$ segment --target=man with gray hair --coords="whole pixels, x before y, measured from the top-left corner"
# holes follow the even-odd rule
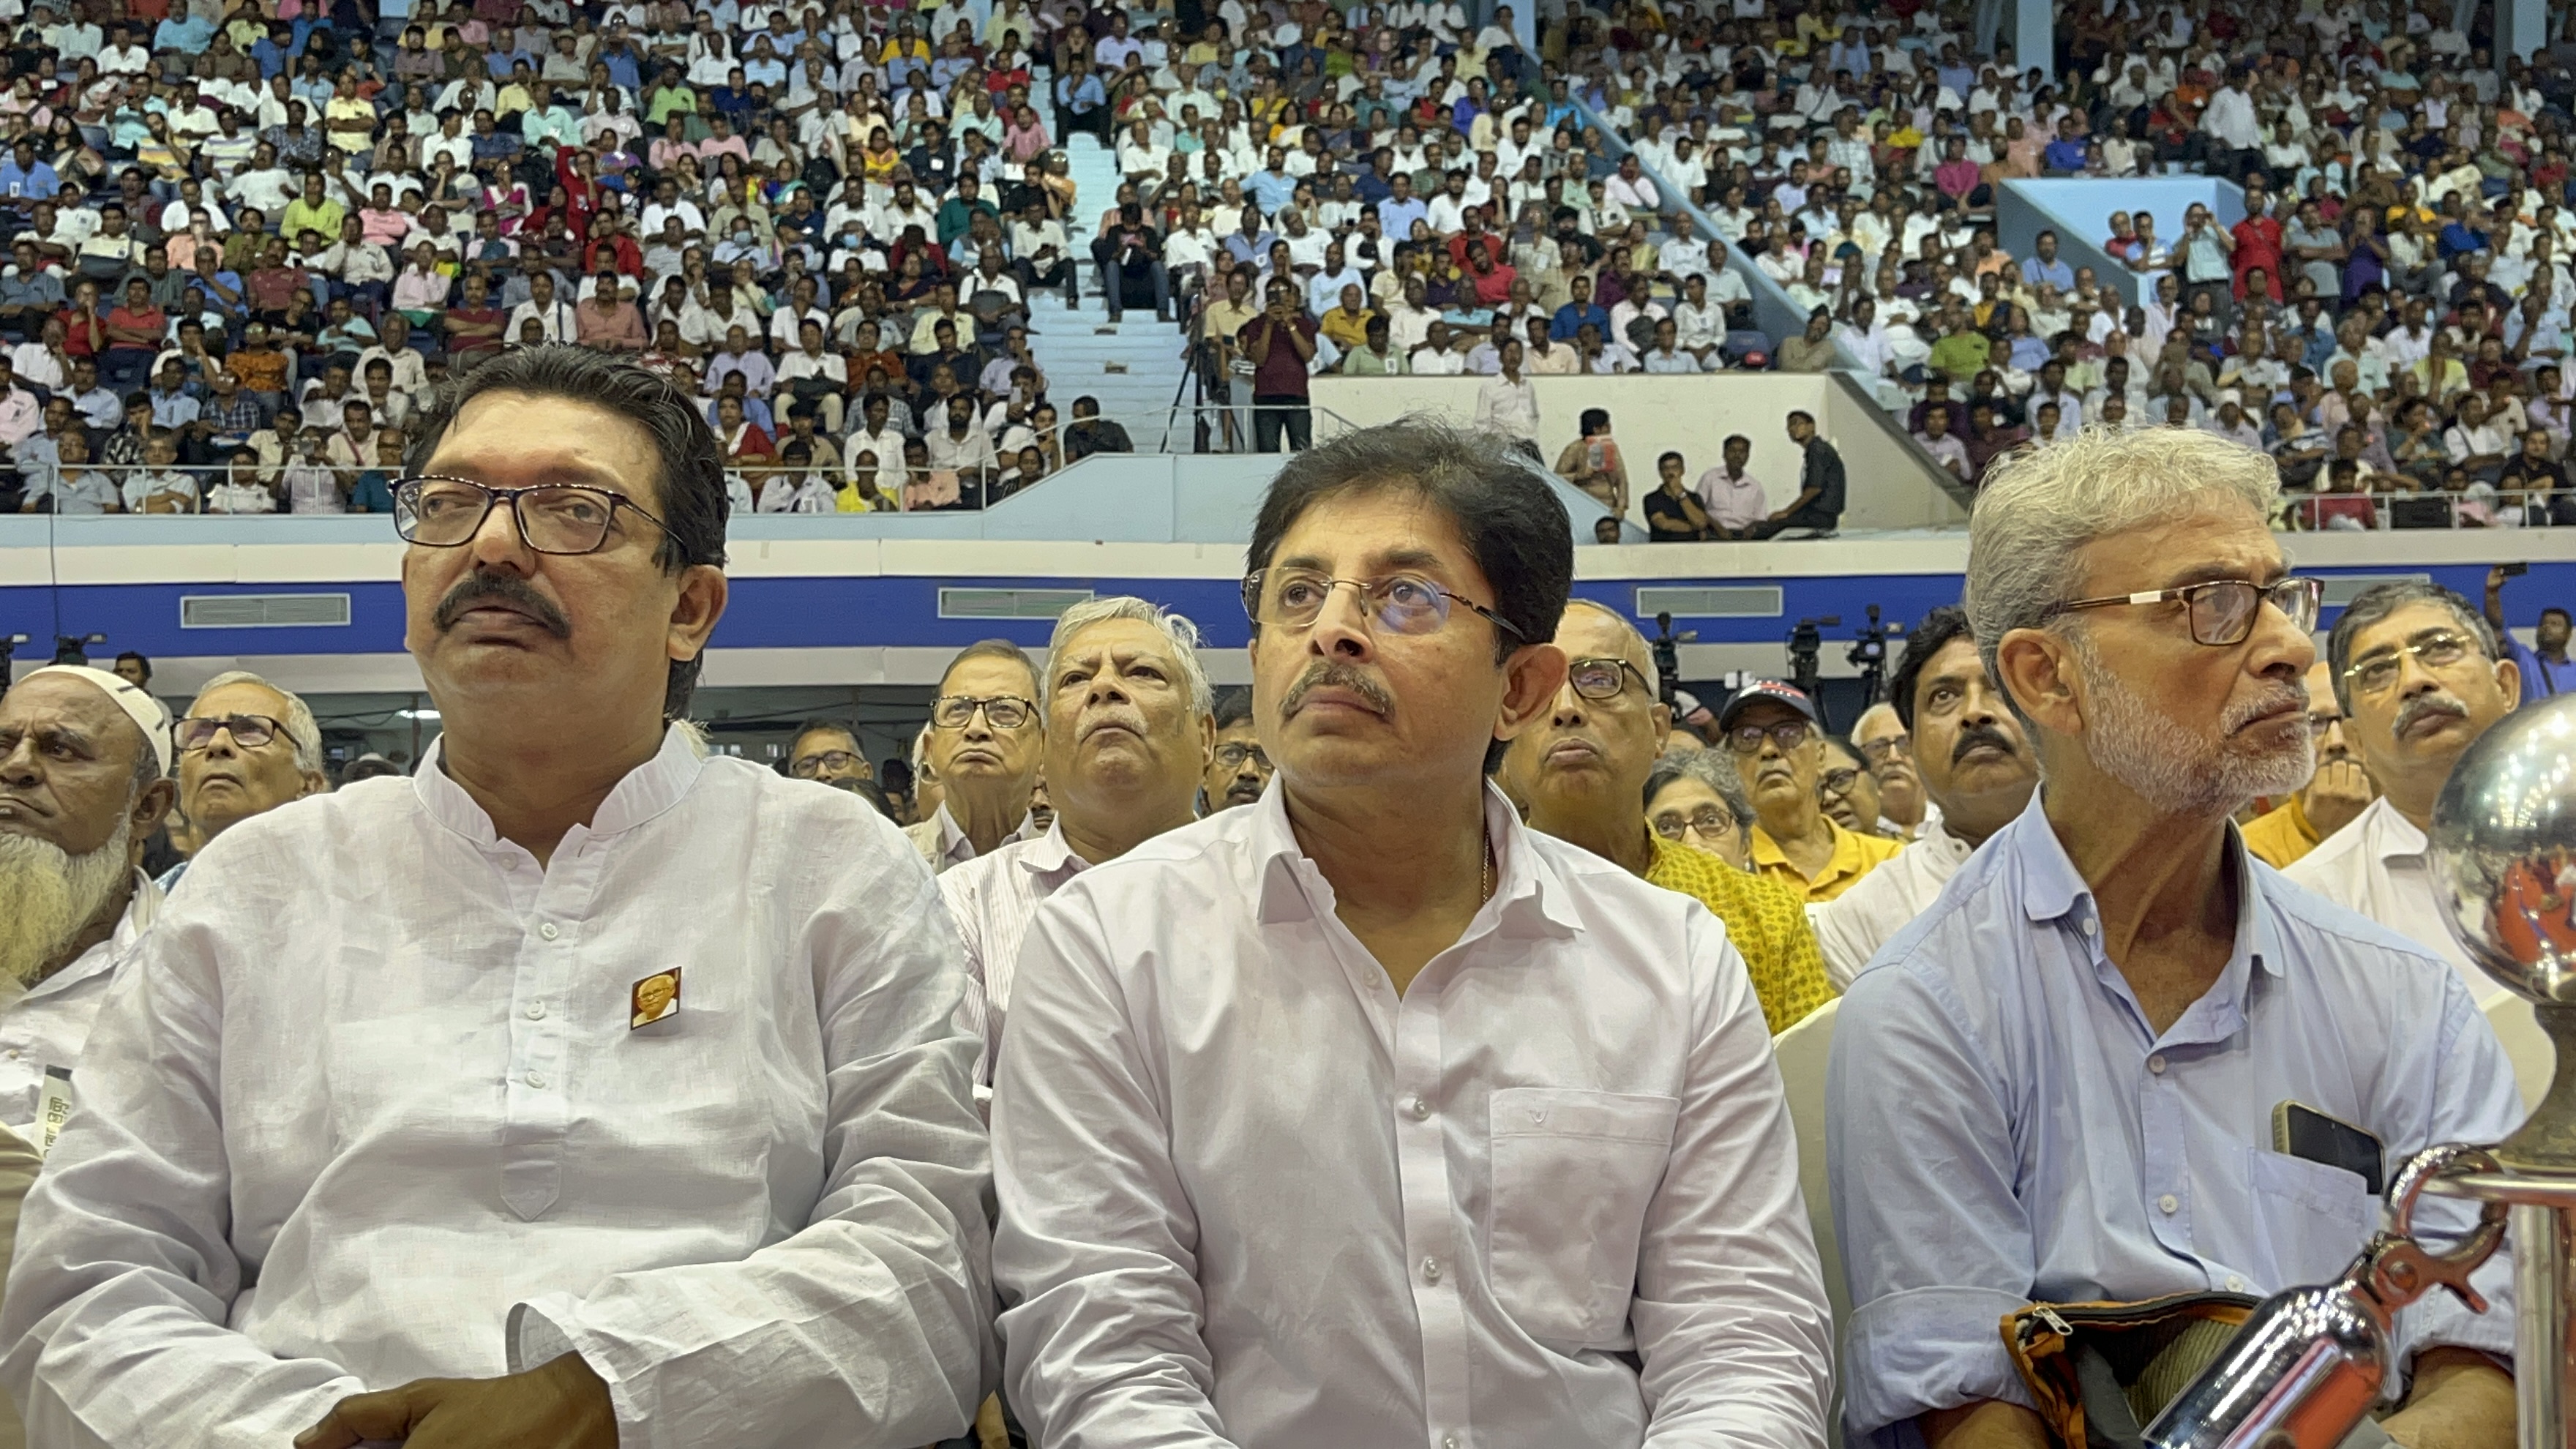
[[[976,983],[961,1014],[986,1042],[977,1077],[979,1089],[989,1087],[1021,943],[1040,903],[1084,869],[1122,855],[1140,842],[1195,820],[1197,791],[1215,748],[1211,687],[1196,654],[1200,635],[1191,621],[1139,597],[1111,595],[1075,605],[1058,618],[1038,686],[1044,721],[1044,777],[1057,814],[1044,835],[1014,840],[941,873],[939,887],[960,930],[968,974]]]
[[[2445,923],[2426,840],[2434,802],[2460,754],[2520,702],[2521,679],[2489,623],[2464,596],[2431,581],[2402,581],[2365,589],[2346,607],[2328,638],[2329,675],[2347,732],[2381,793],[2358,816],[2284,871],[2288,878],[2415,941],[2451,963],[2482,1007],[2511,994],[2474,964]]]
[[[0,1122],[45,1149],[62,1122],[48,1101],[68,1105],[70,1076],[118,964],[157,910],[161,892],[137,874],[146,842],[170,810],[175,793],[167,778],[170,749],[167,711],[143,689],[103,670],[51,665],[30,674],[0,697],[0,994]]]
[[[2028,736],[2043,788],[1970,858],[1927,912],[1884,944],[1844,997],[1827,1088],[1829,1174],[1853,1307],[1845,1342],[1847,1439],[1879,1446],[2038,1449],[2055,1441],[1996,1331],[1997,1321],[2037,1304],[2218,1292],[2259,1296],[2340,1273],[2373,1232],[2383,1174],[2434,1142],[2498,1140],[2521,1121],[2522,1105],[2505,1054],[2459,978],[2433,952],[2290,885],[2246,852],[2231,816],[2254,795],[2295,790],[2311,772],[2304,675],[2320,587],[2293,576],[2267,521],[2280,493],[2272,461],[2203,432],[2087,433],[2013,458],[1985,483],[1972,521],[1965,604],[1979,652]],[[2480,1315],[2439,1293],[2411,1307],[2392,1336],[2387,1418],[2365,1431],[2409,1448],[2509,1442],[2513,1424],[2511,1264],[2501,1254],[2475,1277],[2494,1308]],[[2327,1160],[2272,1149],[2275,1110],[2295,1102],[2373,1136],[2374,1152]],[[2428,1198],[2417,1225],[2443,1237],[2467,1229],[2466,1205]],[[2087,1412],[2150,1420],[2162,1403],[2131,1403],[2124,1386],[2086,1399]]]
[[[247,671],[230,671],[209,679],[174,730],[180,808],[193,830],[197,850],[239,822],[329,789],[318,725],[304,700]],[[162,878],[164,888],[174,887],[187,869],[184,862]]]
[[[140,685],[87,666],[41,668],[0,696],[0,1126],[0,1242],[0,1257],[13,1251],[21,1203],[72,1106],[76,1069],[109,986],[159,907],[161,892],[138,871],[146,843],[170,809],[168,712]],[[0,1445],[26,1442],[15,1406],[0,1401]]]
[[[935,808],[915,804],[915,822],[904,832],[936,874],[990,852],[1002,844],[1037,834],[1030,823],[1031,793],[1040,771],[1044,722],[1037,709],[1038,669],[1023,650],[1006,640],[994,639],[971,644],[954,658],[942,676],[921,751],[940,792]]]

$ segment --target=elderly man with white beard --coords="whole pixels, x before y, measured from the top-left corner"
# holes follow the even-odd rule
[[[2230,817],[2252,797],[2295,790],[2312,772],[2305,692],[2319,585],[2293,576],[2267,523],[2280,489],[2271,460],[2203,432],[2155,430],[2083,436],[2017,457],[1986,482],[1972,523],[1965,606],[1988,671],[2001,685],[2040,763],[2041,792],[1964,864],[1931,909],[1885,944],[1845,995],[1827,1084],[1829,1179],[1854,1308],[1846,1339],[1847,1439],[1884,1448],[2038,1449],[2055,1441],[1996,1328],[2034,1303],[2143,1300],[2178,1293],[2265,1294],[2338,1274],[2376,1227],[2380,1173],[2434,1142],[2498,1140],[2520,1123],[2522,1104],[2502,1049],[2459,977],[2433,952],[2287,882],[2248,854]],[[2493,1309],[2481,1315],[2438,1293],[2412,1307],[2392,1335],[2384,1436],[2407,1449],[2505,1445],[2513,1434],[2511,1264],[2502,1253],[2475,1276]],[[2379,1158],[2324,1161],[2272,1150],[2275,1109],[2293,1101],[2371,1134]],[[2465,1205],[2427,1198],[2417,1226],[2443,1238],[2466,1229]]]
[[[1121,856],[1147,839],[1194,821],[1197,790],[1214,749],[1213,692],[1197,656],[1198,632],[1190,621],[1139,597],[1112,596],[1079,603],[1059,617],[1037,685],[1044,724],[1044,778],[1057,811],[1044,835],[1009,842],[941,873],[938,884],[961,933],[968,973],[981,989],[970,992],[963,1015],[986,1041],[978,1082],[989,1087],[1021,945],[1038,905],[1084,869]]]
[[[171,744],[167,712],[148,692],[114,674],[86,667],[54,666],[37,671],[0,697],[0,994],[0,1123],[11,1130],[0,1134],[0,1259],[13,1247],[19,1206],[73,1101],[75,1068],[112,980],[161,902],[160,890],[138,873],[146,842],[172,807],[175,790],[167,778]],[[25,1443],[15,1407],[0,1402],[0,1447]]]

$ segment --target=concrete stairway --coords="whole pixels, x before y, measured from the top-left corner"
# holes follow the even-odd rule
[[[1069,422],[1076,397],[1096,397],[1103,415],[1124,425],[1139,452],[1192,450],[1191,420],[1186,413],[1170,419],[1175,392],[1184,382],[1183,337],[1179,326],[1155,321],[1150,308],[1128,308],[1118,326],[1111,326],[1088,249],[1101,213],[1113,205],[1119,179],[1113,154],[1088,135],[1075,135],[1066,149],[1078,196],[1067,229],[1083,291],[1080,307],[1069,311],[1060,291],[1047,290],[1032,299],[1032,350],[1047,378],[1049,396]],[[1164,443],[1168,418],[1170,443]]]

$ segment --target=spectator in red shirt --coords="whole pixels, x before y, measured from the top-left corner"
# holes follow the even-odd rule
[[[143,383],[167,333],[167,316],[150,301],[150,283],[139,275],[126,280],[124,303],[108,311],[105,322],[107,348],[99,363],[104,385],[123,394]]]
[[[2258,283],[2275,303],[2285,300],[2280,281],[2284,227],[2268,213],[2268,195],[2260,172],[2248,172],[2245,183],[2246,217],[2230,229],[2236,243],[2232,256],[2234,273],[2233,294],[2241,302],[2248,293],[2249,274],[2258,269],[2264,274]]]
[[[1316,351],[1317,324],[1298,309],[1292,282],[1281,281],[1271,285],[1266,312],[1246,323],[1237,335],[1245,354],[1255,361],[1253,385],[1254,421],[1258,452],[1278,452],[1283,428],[1290,443],[1301,452],[1311,447],[1311,417],[1308,366]]]

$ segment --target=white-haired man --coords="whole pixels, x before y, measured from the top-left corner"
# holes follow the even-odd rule
[[[1193,821],[1198,788],[1214,748],[1211,687],[1197,656],[1198,633],[1190,621],[1136,596],[1111,596],[1079,603],[1058,618],[1038,687],[1045,723],[1043,776],[1056,816],[1044,835],[1012,841],[940,874],[939,885],[961,932],[968,973],[982,988],[969,994],[966,1013],[987,1043],[978,1081],[989,1084],[1021,944],[1038,904],[1085,868],[1119,857],[1143,841]]]
[[[328,789],[319,726],[304,700],[252,673],[232,670],[210,679],[175,727],[179,804],[199,850],[234,824]],[[164,876],[163,886],[174,886],[187,869],[184,862]]]
[[[76,1071],[92,1026],[119,968],[160,904],[160,890],[138,872],[145,844],[170,809],[168,712],[141,687],[107,671],[56,665],[36,671],[0,696],[0,1124],[11,1130],[0,1133],[0,1256],[12,1250],[21,1202],[72,1105]],[[22,1444],[25,1438],[14,1406],[0,1402],[0,1444]]]
[[[1876,784],[1882,813],[1876,824],[1881,834],[1911,842],[1938,820],[1939,807],[1929,800],[1912,754],[1913,737],[1892,701],[1882,700],[1866,709],[1852,727],[1849,737],[1852,747],[1862,755]]]
[[[2142,1300],[2179,1292],[2267,1293],[2338,1274],[2370,1236],[2378,1217],[2372,1178],[2434,1142],[2498,1140],[2520,1123],[2522,1104],[2502,1049],[2457,976],[2430,951],[2288,883],[2246,852],[2230,817],[2253,796],[2294,790],[2311,772],[2305,693],[2318,585],[2292,576],[2268,521],[2280,488],[2271,460],[2198,430],[2091,433],[2017,457],[1984,484],[1972,526],[1965,601],[1981,654],[2027,729],[2045,783],[2031,805],[1972,856],[1926,914],[1887,943],[1845,994],[1828,1081],[1830,1179],[1854,1307],[1846,1338],[1846,1437],[1879,1446],[2038,1449],[2054,1441],[1996,1332],[1997,1319],[2039,1301]],[[2393,1337],[2385,1434],[2408,1449],[2509,1443],[2512,1431],[2510,1264],[2501,1254],[2476,1276],[2494,1308],[2480,1315],[2437,1293],[2412,1308]],[[2272,1150],[2275,1108],[2293,1101],[2371,1133],[2378,1151],[2329,1162]],[[2442,1234],[2466,1227],[2462,1206],[2428,1199],[2417,1224]]]

